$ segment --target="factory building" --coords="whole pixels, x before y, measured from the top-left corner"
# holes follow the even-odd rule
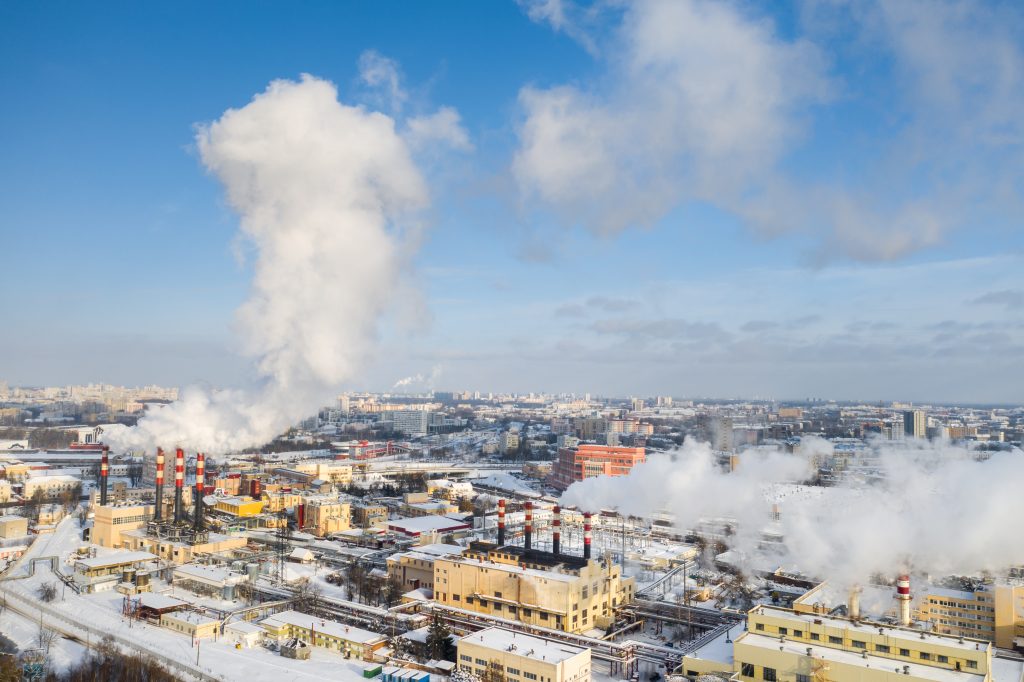
[[[210,596],[229,601],[235,599],[237,587],[248,579],[247,575],[231,571],[224,568],[194,564],[188,564],[175,567],[173,571],[173,585],[197,594]]]
[[[902,627],[761,605],[749,610],[746,625],[741,623],[684,657],[681,670],[691,679],[705,673],[723,673],[745,682],[912,682],[920,681],[957,682],[991,682],[993,645],[986,641],[929,633],[917,628]]]
[[[262,500],[254,499],[249,496],[243,496],[239,497],[227,497],[217,498],[214,509],[218,511],[232,516],[245,517],[250,517],[259,515],[262,511],[265,504]]]
[[[341,501],[336,497],[310,497],[298,506],[299,522],[300,529],[321,537],[351,529],[351,508],[350,503]]]
[[[120,548],[126,545],[122,537],[122,533],[143,528],[153,516],[155,508],[154,504],[112,504],[108,505],[97,505],[95,508],[93,525],[90,531],[89,541],[102,547]]]
[[[572,483],[596,476],[620,476],[627,475],[633,467],[645,461],[645,447],[619,447],[589,444],[582,444],[575,447],[559,448],[558,458],[553,465],[547,483],[559,490],[566,490]]]
[[[431,544],[418,547],[411,551],[393,554],[387,558],[387,569],[390,577],[399,579],[403,587],[406,591],[421,589],[433,590],[434,570],[434,562],[439,557],[461,552],[463,548],[457,545],[445,544]]]
[[[112,590],[118,583],[122,581],[128,571],[137,570],[152,561],[156,561],[158,557],[147,552],[131,551],[122,551],[99,556],[82,558],[75,561],[73,579],[83,592],[94,592]]]
[[[387,639],[382,635],[355,627],[290,610],[275,614],[261,621],[260,625],[271,639],[281,642],[294,638],[306,643],[340,652],[347,657],[368,660],[372,653],[386,645]]]
[[[528,624],[575,633],[610,625],[616,608],[633,601],[636,581],[621,576],[621,567],[612,563],[486,542],[474,542],[461,553],[437,558],[434,563],[434,598],[438,603],[489,615],[518,620]]]
[[[358,502],[351,505],[352,522],[357,527],[365,529],[383,527],[387,525],[388,517],[388,510],[386,506],[379,504],[375,504],[364,502]]]
[[[591,682],[591,650],[496,627],[492,627],[459,639],[457,647],[459,669],[483,679],[493,679],[491,673],[496,672],[508,682]]]

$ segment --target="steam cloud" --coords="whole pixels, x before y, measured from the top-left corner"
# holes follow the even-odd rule
[[[442,370],[441,365],[436,365],[432,367],[431,372],[427,375],[420,373],[402,378],[395,382],[391,389],[407,388],[413,386],[425,386],[428,388],[432,388],[440,377]]]
[[[727,543],[750,565],[794,566],[805,573],[848,585],[867,581],[873,574],[892,575],[902,568],[933,575],[972,575],[984,570],[997,572],[1024,563],[1024,546],[1015,541],[1017,520],[1024,514],[1024,497],[1019,494],[1024,475],[1024,454],[1019,450],[995,453],[979,462],[975,452],[945,444],[920,444],[899,448],[876,444],[871,455],[880,476],[861,483],[846,483],[833,487],[799,487],[790,484],[810,477],[812,456],[829,452],[831,445],[820,439],[806,439],[800,456],[774,451],[747,451],[735,473],[725,473],[717,466],[710,445],[689,440],[673,454],[655,455],[624,477],[596,477],[574,484],[564,494],[561,502],[588,510],[617,508],[621,513],[646,517],[663,510],[672,512],[680,529],[694,528],[703,519],[726,518],[735,520],[736,533]],[[780,518],[777,529],[784,535],[784,546],[767,550],[762,541],[773,504],[779,504]]]
[[[223,184],[227,201],[240,217],[241,233],[256,247],[251,295],[237,312],[237,329],[245,354],[254,359],[260,381],[256,389],[208,391],[196,388],[185,390],[178,401],[142,419],[136,428],[112,428],[104,434],[105,441],[121,449],[184,446],[216,454],[266,442],[332,399],[341,383],[350,378],[371,349],[378,321],[399,288],[405,236],[416,227],[416,214],[429,204],[425,183],[393,118],[339,102],[334,84],[304,74],[300,82],[277,80],[243,108],[229,110],[217,121],[199,129],[196,138],[202,162]]]

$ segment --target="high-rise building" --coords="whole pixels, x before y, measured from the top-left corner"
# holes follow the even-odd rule
[[[585,444],[560,449],[547,483],[561,490],[568,488],[572,483],[596,476],[604,475],[611,476],[620,476],[628,474],[632,467],[645,461],[645,447],[617,447],[613,446]]]
[[[911,410],[903,413],[904,433],[905,437],[922,438],[927,438],[927,419],[924,410]]]
[[[393,430],[404,434],[413,436],[426,435],[429,430],[431,412],[423,410],[397,410],[390,413],[393,424]]]

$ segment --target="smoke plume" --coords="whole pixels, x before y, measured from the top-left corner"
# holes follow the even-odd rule
[[[405,236],[416,227],[416,216],[429,203],[425,183],[393,118],[339,102],[334,84],[306,75],[298,82],[277,80],[242,109],[227,110],[220,119],[199,129],[195,138],[204,166],[222,183],[228,204],[239,214],[241,234],[255,249],[250,297],[236,313],[236,325],[243,352],[254,360],[259,380],[254,389],[209,391],[196,388],[186,389],[178,401],[141,419],[137,427],[110,429],[103,437],[114,446],[141,448],[184,446],[216,454],[266,442],[332,399],[368,355],[375,338],[377,323],[399,288]]]
[[[859,455],[864,474],[832,487],[798,485],[812,475],[812,460],[829,453],[830,444],[817,439],[807,439],[800,455],[771,450],[752,450],[742,454],[736,471],[729,473],[717,465],[709,444],[690,441],[673,453],[653,456],[625,477],[593,477],[568,488],[561,502],[588,510],[617,508],[621,513],[647,517],[658,511],[671,511],[680,530],[694,528],[704,519],[731,519],[736,530],[727,543],[751,567],[794,567],[807,574],[847,585],[866,581],[875,574],[890,575],[904,569],[932,575],[972,575],[982,571],[996,572],[1024,563],[1024,546],[1015,541],[1017,520],[1024,514],[1024,497],[1019,494],[1024,477],[1024,454],[1019,450],[998,452],[985,459],[964,448],[941,443],[899,446],[875,443],[869,452]],[[782,533],[783,545],[763,542],[763,531],[769,528]],[[771,522],[772,505],[778,505],[779,521]]]

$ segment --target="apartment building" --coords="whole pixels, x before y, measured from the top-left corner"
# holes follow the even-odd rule
[[[558,458],[552,466],[551,473],[547,480],[548,484],[560,490],[568,488],[572,483],[596,476],[618,476],[627,475],[633,467],[645,461],[645,447],[623,447],[588,444],[583,444],[573,447],[559,448]]]

